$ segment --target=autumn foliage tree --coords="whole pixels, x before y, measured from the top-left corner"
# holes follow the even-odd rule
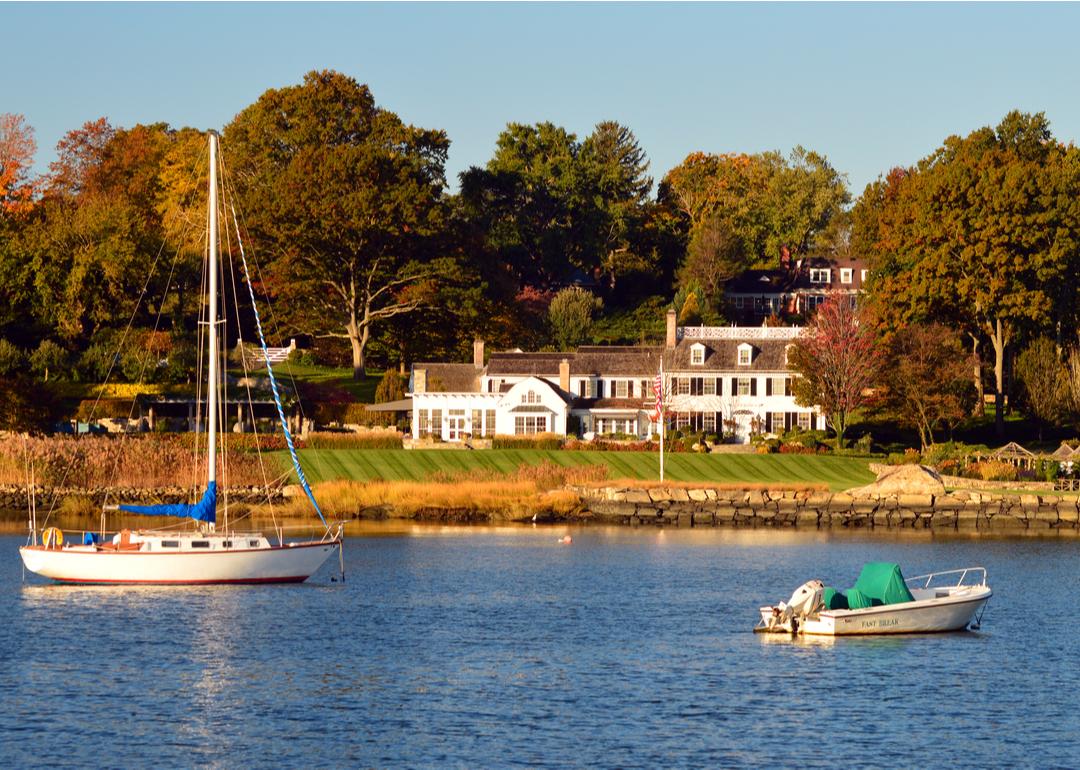
[[[881,411],[902,426],[913,428],[918,432],[922,450],[934,444],[934,430],[952,429],[970,414],[976,395],[970,376],[971,362],[957,333],[942,324],[928,324],[910,324],[896,331],[888,341],[881,377],[882,386],[877,404]]]
[[[830,427],[836,435],[838,447],[842,447],[851,414],[867,403],[868,392],[879,372],[884,353],[876,338],[875,329],[864,309],[853,307],[849,295],[832,294],[821,306],[789,351],[788,360],[790,368],[798,375],[794,380],[793,393],[797,403],[803,406],[819,405]]]
[[[32,205],[35,188],[29,172],[36,148],[32,127],[28,125],[22,115],[6,113],[1,113],[0,118],[0,214],[8,215],[27,211]]]
[[[253,104],[243,110],[224,131],[223,152],[231,162],[247,225],[269,259],[270,288],[284,301],[277,303],[278,312],[293,327],[317,337],[341,338],[351,345],[354,379],[365,378],[367,346],[374,329],[387,320],[417,310],[430,294],[422,284],[439,273],[430,239],[439,230],[448,140],[443,131],[417,128],[402,122],[393,112],[377,107],[369,88],[340,73],[325,71],[308,73],[300,85],[268,90]]]

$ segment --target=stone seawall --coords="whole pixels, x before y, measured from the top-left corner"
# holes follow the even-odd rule
[[[113,487],[90,490],[78,489],[47,489],[38,485],[35,490],[38,508],[52,504],[54,497],[58,502],[68,498],[88,500],[94,505],[122,503],[137,504],[178,503],[194,502],[191,497],[191,490],[173,487],[151,488],[135,488]],[[28,495],[26,486],[6,485],[0,487],[0,511],[24,513],[27,509]],[[230,502],[252,505],[268,502],[268,492],[260,487],[229,488],[218,495],[228,494]],[[275,503],[281,502],[286,495],[282,490],[271,490],[269,500]]]
[[[574,487],[583,505],[582,519],[608,524],[691,527],[764,526],[807,528],[936,528],[966,530],[1046,529],[1058,528],[1077,529],[1080,513],[1077,499],[1048,495],[1006,496],[964,491],[941,495],[901,494],[875,498],[862,498],[843,493],[785,490],[736,490],[705,487],[695,488],[667,487],[636,488],[611,486],[598,488]]]

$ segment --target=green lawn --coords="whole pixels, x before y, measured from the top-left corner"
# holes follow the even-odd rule
[[[658,456],[654,453],[586,452],[545,450],[488,450],[466,451],[444,450],[404,450],[308,449],[301,452],[305,472],[312,481],[347,479],[362,481],[377,479],[394,480],[422,480],[435,472],[456,472],[486,469],[509,474],[525,463],[535,465],[545,461],[564,466],[607,464],[610,478],[658,479]],[[665,457],[665,478],[677,481],[700,482],[784,484],[823,483],[835,491],[866,484],[874,480],[866,458],[801,455],[716,454],[712,455],[672,454]],[[281,461],[288,464],[287,453],[280,453]]]
[[[279,380],[292,386],[292,382],[334,386],[347,391],[360,403],[373,403],[375,391],[383,374],[381,371],[368,370],[366,379],[359,381],[353,381],[351,368],[338,368],[315,365],[307,366],[291,362],[284,362],[274,365],[275,376]],[[265,374],[265,366],[251,369],[252,374]],[[238,373],[230,369],[230,373]]]

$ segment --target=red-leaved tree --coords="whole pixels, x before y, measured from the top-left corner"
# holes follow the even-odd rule
[[[851,413],[866,403],[868,391],[880,369],[883,353],[877,342],[873,324],[864,309],[852,307],[851,296],[834,294],[821,305],[803,333],[790,349],[788,357],[789,365],[798,376],[793,382],[793,393],[797,403],[803,406],[818,405],[837,438],[837,446],[841,447]]]
[[[31,166],[36,148],[32,127],[27,124],[22,115],[3,113],[0,117],[0,213],[20,213],[30,208],[33,200],[34,185],[30,175]]]

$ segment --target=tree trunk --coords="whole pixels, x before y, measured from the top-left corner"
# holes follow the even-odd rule
[[[977,400],[974,409],[974,415],[980,417],[985,415],[985,397],[982,374],[982,367],[981,356],[979,350],[981,343],[978,334],[971,334],[974,365],[974,383],[977,395]]]
[[[360,381],[366,379],[365,356],[365,350],[367,339],[367,329],[366,326],[362,334],[356,320],[351,320],[347,326],[346,330],[352,351],[353,381]]]
[[[1005,436],[1004,411],[1004,359],[1006,342],[1001,320],[999,318],[994,321],[991,337],[995,356],[995,432],[999,439]]]

